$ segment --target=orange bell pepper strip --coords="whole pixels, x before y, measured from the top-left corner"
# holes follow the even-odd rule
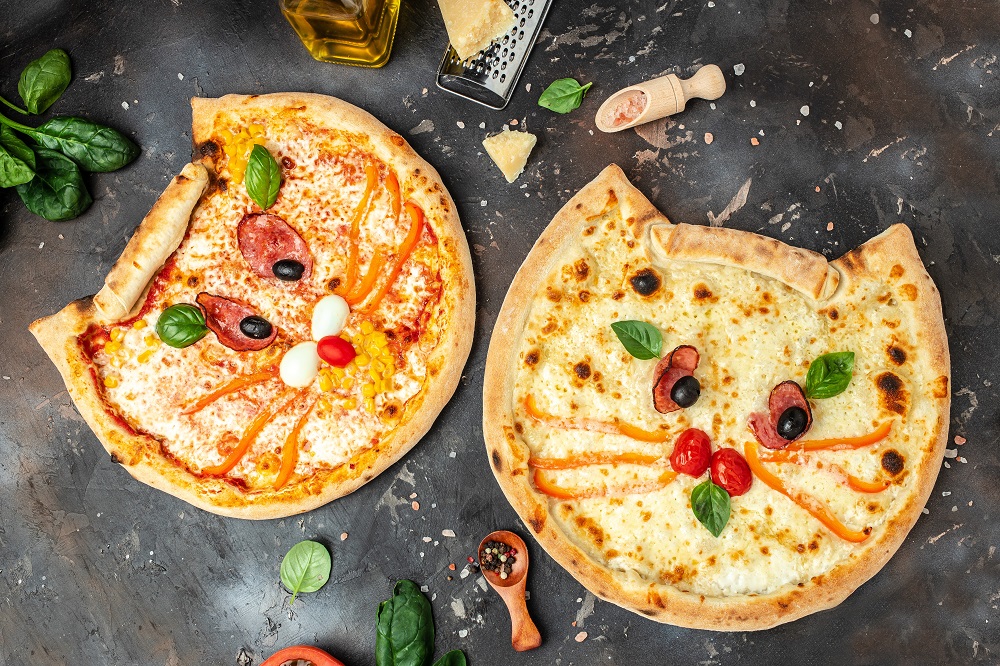
[[[308,418],[318,401],[317,398],[309,407],[297,422],[293,429],[289,434],[282,448],[282,455],[279,473],[274,483],[274,489],[278,490],[285,485],[291,476],[297,463],[299,455],[299,440],[301,432]]]
[[[886,490],[891,484],[887,480],[869,482],[849,474],[838,465],[828,464],[827,469],[836,476],[843,483],[855,491],[867,493],[877,493]],[[769,451],[759,455],[760,462],[787,463],[792,463],[800,465],[806,465],[811,461],[811,457],[800,451],[783,450]],[[819,470],[823,468],[823,463],[819,462],[816,466]]]
[[[278,376],[278,368],[273,365],[263,370],[251,374],[239,376],[181,409],[181,414],[191,414],[199,411],[213,402],[229,394],[258,383],[270,380]]]
[[[860,543],[864,541],[870,536],[871,528],[867,527],[859,531],[849,529],[834,516],[830,513],[829,509],[812,496],[797,490],[787,488],[782,480],[766,469],[759,458],[758,449],[756,442],[745,442],[744,447],[745,458],[754,475],[774,490],[787,497],[810,514],[837,536],[852,543]]]
[[[806,451],[827,450],[845,450],[862,448],[876,443],[884,439],[890,434],[892,427],[892,420],[883,423],[874,431],[865,435],[857,437],[824,439],[820,440],[810,440],[791,442],[789,449]]]
[[[584,488],[586,489],[566,488],[549,481],[541,469],[535,469],[533,476],[534,485],[541,493],[560,500],[570,500],[583,499],[613,495],[624,495],[654,492],[666,486],[676,478],[677,474],[672,471],[663,472],[656,480],[638,484],[616,487]]]
[[[576,419],[555,417],[538,410],[533,395],[528,394],[524,401],[525,410],[533,420],[558,428],[570,429],[621,435],[640,441],[655,443],[662,443],[667,441],[669,434],[666,430],[647,431],[625,423],[608,423],[590,419]]]
[[[394,267],[386,280],[362,311],[368,313],[375,309],[392,286],[419,240],[425,221],[423,212],[417,205],[407,201],[405,204],[405,208],[411,220],[410,228],[407,236],[399,247]]]
[[[200,471],[205,475],[216,476],[225,475],[235,467],[247,452],[263,428],[269,423],[281,412],[295,401],[301,395],[301,391],[297,391],[288,401],[275,400],[271,402],[267,409],[260,412],[254,419],[244,433],[238,444],[228,455],[222,463],[204,468]]]
[[[390,197],[393,213],[397,218],[401,211],[401,196],[399,182],[394,172],[390,171],[389,172],[385,180],[385,185],[390,195]]]
[[[366,180],[366,186],[361,200],[352,217],[349,235],[349,255],[347,273],[344,281],[335,292],[342,296],[351,292],[357,279],[358,267],[358,244],[361,221],[367,216],[378,177],[377,168],[371,164],[366,164],[365,168]]]
[[[537,469],[558,470],[572,469],[586,466],[628,464],[649,466],[662,459],[662,456],[648,455],[633,453],[588,452],[574,455],[563,458],[553,458],[533,457],[529,459],[528,465]]]
[[[356,288],[346,295],[345,299],[349,305],[355,305],[363,301],[371,291],[380,274],[385,262],[385,254],[382,249],[378,249],[373,256],[366,274],[362,281],[358,284]]]

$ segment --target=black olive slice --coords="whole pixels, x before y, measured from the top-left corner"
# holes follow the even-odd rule
[[[272,271],[275,277],[284,281],[297,281],[302,278],[305,268],[303,264],[293,259],[283,259],[274,263],[272,267]]]
[[[777,421],[777,432],[780,437],[787,440],[792,440],[796,438],[804,432],[808,424],[808,416],[805,410],[797,406],[793,406],[784,410]]]
[[[694,377],[689,375],[681,378],[675,382],[670,394],[671,400],[681,407],[686,408],[694,404],[698,399],[700,395],[700,382]]]
[[[240,329],[243,334],[252,339],[265,339],[271,336],[273,329],[272,325],[265,319],[256,315],[252,315],[246,317],[240,321]]]

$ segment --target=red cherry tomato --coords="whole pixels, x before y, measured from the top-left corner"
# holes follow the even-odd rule
[[[348,365],[357,355],[357,353],[351,343],[337,336],[326,336],[317,342],[317,352],[320,358],[332,366],[342,368]]]
[[[673,452],[670,457],[671,467],[677,472],[699,477],[708,469],[712,455],[710,440],[707,434],[699,429],[690,428],[681,433],[677,441]]]
[[[715,452],[711,458],[711,477],[713,482],[724,489],[731,496],[738,496],[747,492],[752,482],[752,474],[749,466],[744,457],[737,450],[730,448],[723,448]]]

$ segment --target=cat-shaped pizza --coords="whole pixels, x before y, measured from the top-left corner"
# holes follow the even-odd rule
[[[749,232],[669,223],[612,164],[567,203],[538,240],[516,276],[499,314],[488,356],[484,394],[484,431],[490,465],[512,505],[547,552],[596,595],[661,622],[718,631],[768,628],[839,603],[887,562],[918,518],[936,479],[946,444],[950,398],[949,354],[938,292],[922,264],[908,228],[898,224],[835,261]]]
[[[175,177],[136,231],[96,296],[73,302],[57,314],[32,323],[31,330],[57,366],[78,409],[114,459],[138,479],[214,513],[253,519],[281,517],[309,510],[355,490],[395,462],[424,435],[455,390],[470,349],[474,325],[475,292],[468,246],[453,202],[436,172],[397,135],[364,111],[333,97],[293,93],[192,100],[195,160]]]

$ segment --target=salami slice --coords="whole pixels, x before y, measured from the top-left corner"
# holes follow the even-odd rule
[[[750,415],[748,425],[762,446],[771,449],[781,449],[787,446],[790,442],[800,438],[808,430],[812,423],[811,409],[808,400],[799,384],[793,381],[785,381],[774,387],[769,395],[768,404],[768,413],[757,412]],[[792,407],[799,407],[806,413],[806,426],[797,436],[791,439],[786,439],[778,433],[778,422],[784,411]]]
[[[654,370],[655,381],[653,391],[653,398],[654,408],[661,413],[668,413],[683,408],[671,399],[671,393],[676,382],[686,376],[691,376],[697,367],[700,357],[695,347],[688,345],[683,345],[676,348],[667,356],[661,359]]]
[[[247,306],[232,300],[202,292],[197,297],[196,302],[204,309],[207,327],[214,333],[221,344],[236,351],[259,351],[270,345],[274,340],[277,334],[277,328],[273,326],[270,335],[261,339],[256,339],[248,336],[241,330],[241,322],[248,317],[258,317],[257,313]]]
[[[271,214],[246,214],[237,227],[237,238],[240,251],[254,273],[263,278],[290,280],[308,279],[312,271],[313,261],[307,245],[295,229],[279,216]],[[299,277],[289,277],[288,273],[280,275],[275,270],[275,264],[282,262],[295,262],[303,268]],[[291,275],[295,275],[296,271],[292,270]]]

